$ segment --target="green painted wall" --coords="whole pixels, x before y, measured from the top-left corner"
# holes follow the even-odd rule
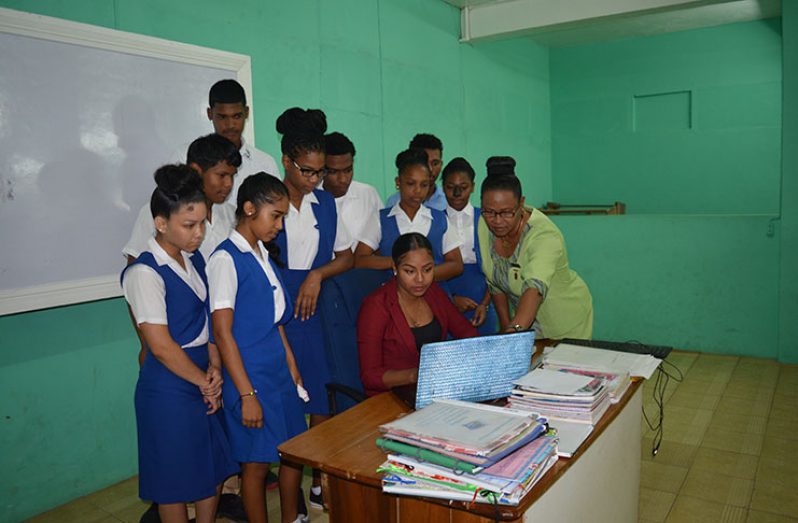
[[[798,203],[798,198],[782,189],[782,86],[781,19],[773,19],[550,51],[553,198],[563,203],[627,203],[629,215],[620,217],[576,217],[556,219],[565,233],[573,265],[589,283],[595,302],[595,337],[622,341],[631,339],[701,351],[741,354],[795,361],[794,340],[778,317],[787,302],[796,303],[794,270],[796,255],[784,258],[787,222],[779,224],[780,211]],[[790,154],[785,133],[785,168]],[[785,349],[785,339],[790,339],[792,349]]]
[[[0,437],[0,501],[0,521],[16,521],[136,473],[136,437],[133,410],[133,392],[137,376],[136,349],[124,300],[114,299],[0,318]]]
[[[781,174],[781,54],[780,19],[771,19],[550,51],[551,73],[553,192],[556,201],[582,203],[625,202],[630,213],[778,213],[780,202],[779,181]]]
[[[635,340],[652,344],[668,345],[687,350],[777,358],[779,238],[767,235],[773,216],[697,215],[626,215],[590,217],[556,217],[555,221],[565,236],[572,266],[588,282],[594,301],[594,338],[621,341]]]
[[[323,107],[332,129],[346,132],[357,146],[356,177],[375,185],[384,196],[393,191],[393,159],[417,131],[433,132],[443,138],[445,159],[462,154],[480,168],[491,154],[516,154],[525,185],[545,200],[551,196],[548,50],[525,40],[469,45],[459,45],[459,11],[443,2],[426,0],[318,0],[221,2],[210,0],[0,0],[0,6],[250,55],[252,59],[256,145],[273,154],[280,149],[273,120],[289,106]],[[135,433],[132,400],[137,370],[137,345],[122,300],[116,299],[0,318],[0,447],[0,521],[16,521],[133,475],[136,469]],[[128,237],[129,231],[120,231],[120,238]]]
[[[783,35],[783,135],[781,219],[781,256],[779,357],[783,361],[798,363],[798,278],[797,274],[798,260],[798,2],[791,0],[782,3]]]

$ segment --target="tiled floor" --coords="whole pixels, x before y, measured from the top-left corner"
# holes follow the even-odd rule
[[[121,522],[138,523],[142,515],[150,505],[138,499],[137,492],[137,476],[117,484],[74,501],[28,520],[37,523],[117,523]],[[280,510],[278,489],[267,491],[267,508],[270,522],[280,522]],[[328,517],[323,511],[314,509],[309,507],[311,520],[315,523],[327,523]],[[310,483],[310,477],[306,476],[303,482],[305,494],[309,493]],[[233,521],[226,518],[218,518],[216,523],[230,523]]]
[[[682,383],[671,381],[665,392],[665,419],[663,440],[657,457],[650,455],[653,434],[644,423],[639,516],[641,522],[715,522],[798,523],[798,403],[798,366],[781,365],[771,360],[674,352],[667,358],[685,375]],[[82,523],[137,522],[148,506],[137,498],[135,477],[33,518],[34,522]],[[270,521],[279,521],[279,503],[276,490],[267,494]],[[644,405],[647,413],[653,414],[655,410],[652,394],[654,382],[646,382]],[[318,523],[328,521],[325,513],[311,509],[311,520]],[[305,493],[310,480],[306,477]]]
[[[643,423],[643,447],[639,518],[646,522],[798,522],[798,367],[779,364],[771,360],[675,352],[667,359],[683,372],[683,383],[671,382],[666,391],[664,437],[657,457],[651,455],[653,432]],[[651,393],[654,383],[646,382],[644,403],[647,413],[656,411]]]

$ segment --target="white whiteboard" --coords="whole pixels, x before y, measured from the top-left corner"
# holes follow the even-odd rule
[[[140,208],[147,202],[154,187],[153,171],[171,158],[177,148],[213,130],[205,115],[209,87],[218,79],[236,77],[251,97],[250,57],[0,8],[0,315],[122,295],[117,278],[125,262],[121,252]],[[245,139],[254,144],[252,110]]]

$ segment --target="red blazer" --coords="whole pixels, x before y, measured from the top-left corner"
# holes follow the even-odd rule
[[[398,302],[396,277],[392,279],[367,297],[360,308],[357,325],[359,358],[360,362],[360,376],[367,395],[373,395],[388,390],[381,379],[386,370],[399,370],[418,367],[420,358],[413,335]],[[441,325],[442,341],[448,338],[449,333],[456,339],[478,336],[478,330],[456,309],[445,292],[434,282],[423,296]]]

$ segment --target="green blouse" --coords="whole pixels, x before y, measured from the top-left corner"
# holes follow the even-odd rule
[[[506,294],[513,315],[523,293],[531,287],[537,289],[543,298],[536,320],[543,336],[552,339],[573,338],[588,339],[592,338],[592,300],[588,287],[575,271],[570,269],[564,239],[558,228],[546,215],[535,209],[527,209],[531,213],[515,251],[507,259],[495,252],[494,243],[495,238],[488,228],[483,218],[479,219],[478,230],[479,246],[482,257],[482,267],[492,294]]]

